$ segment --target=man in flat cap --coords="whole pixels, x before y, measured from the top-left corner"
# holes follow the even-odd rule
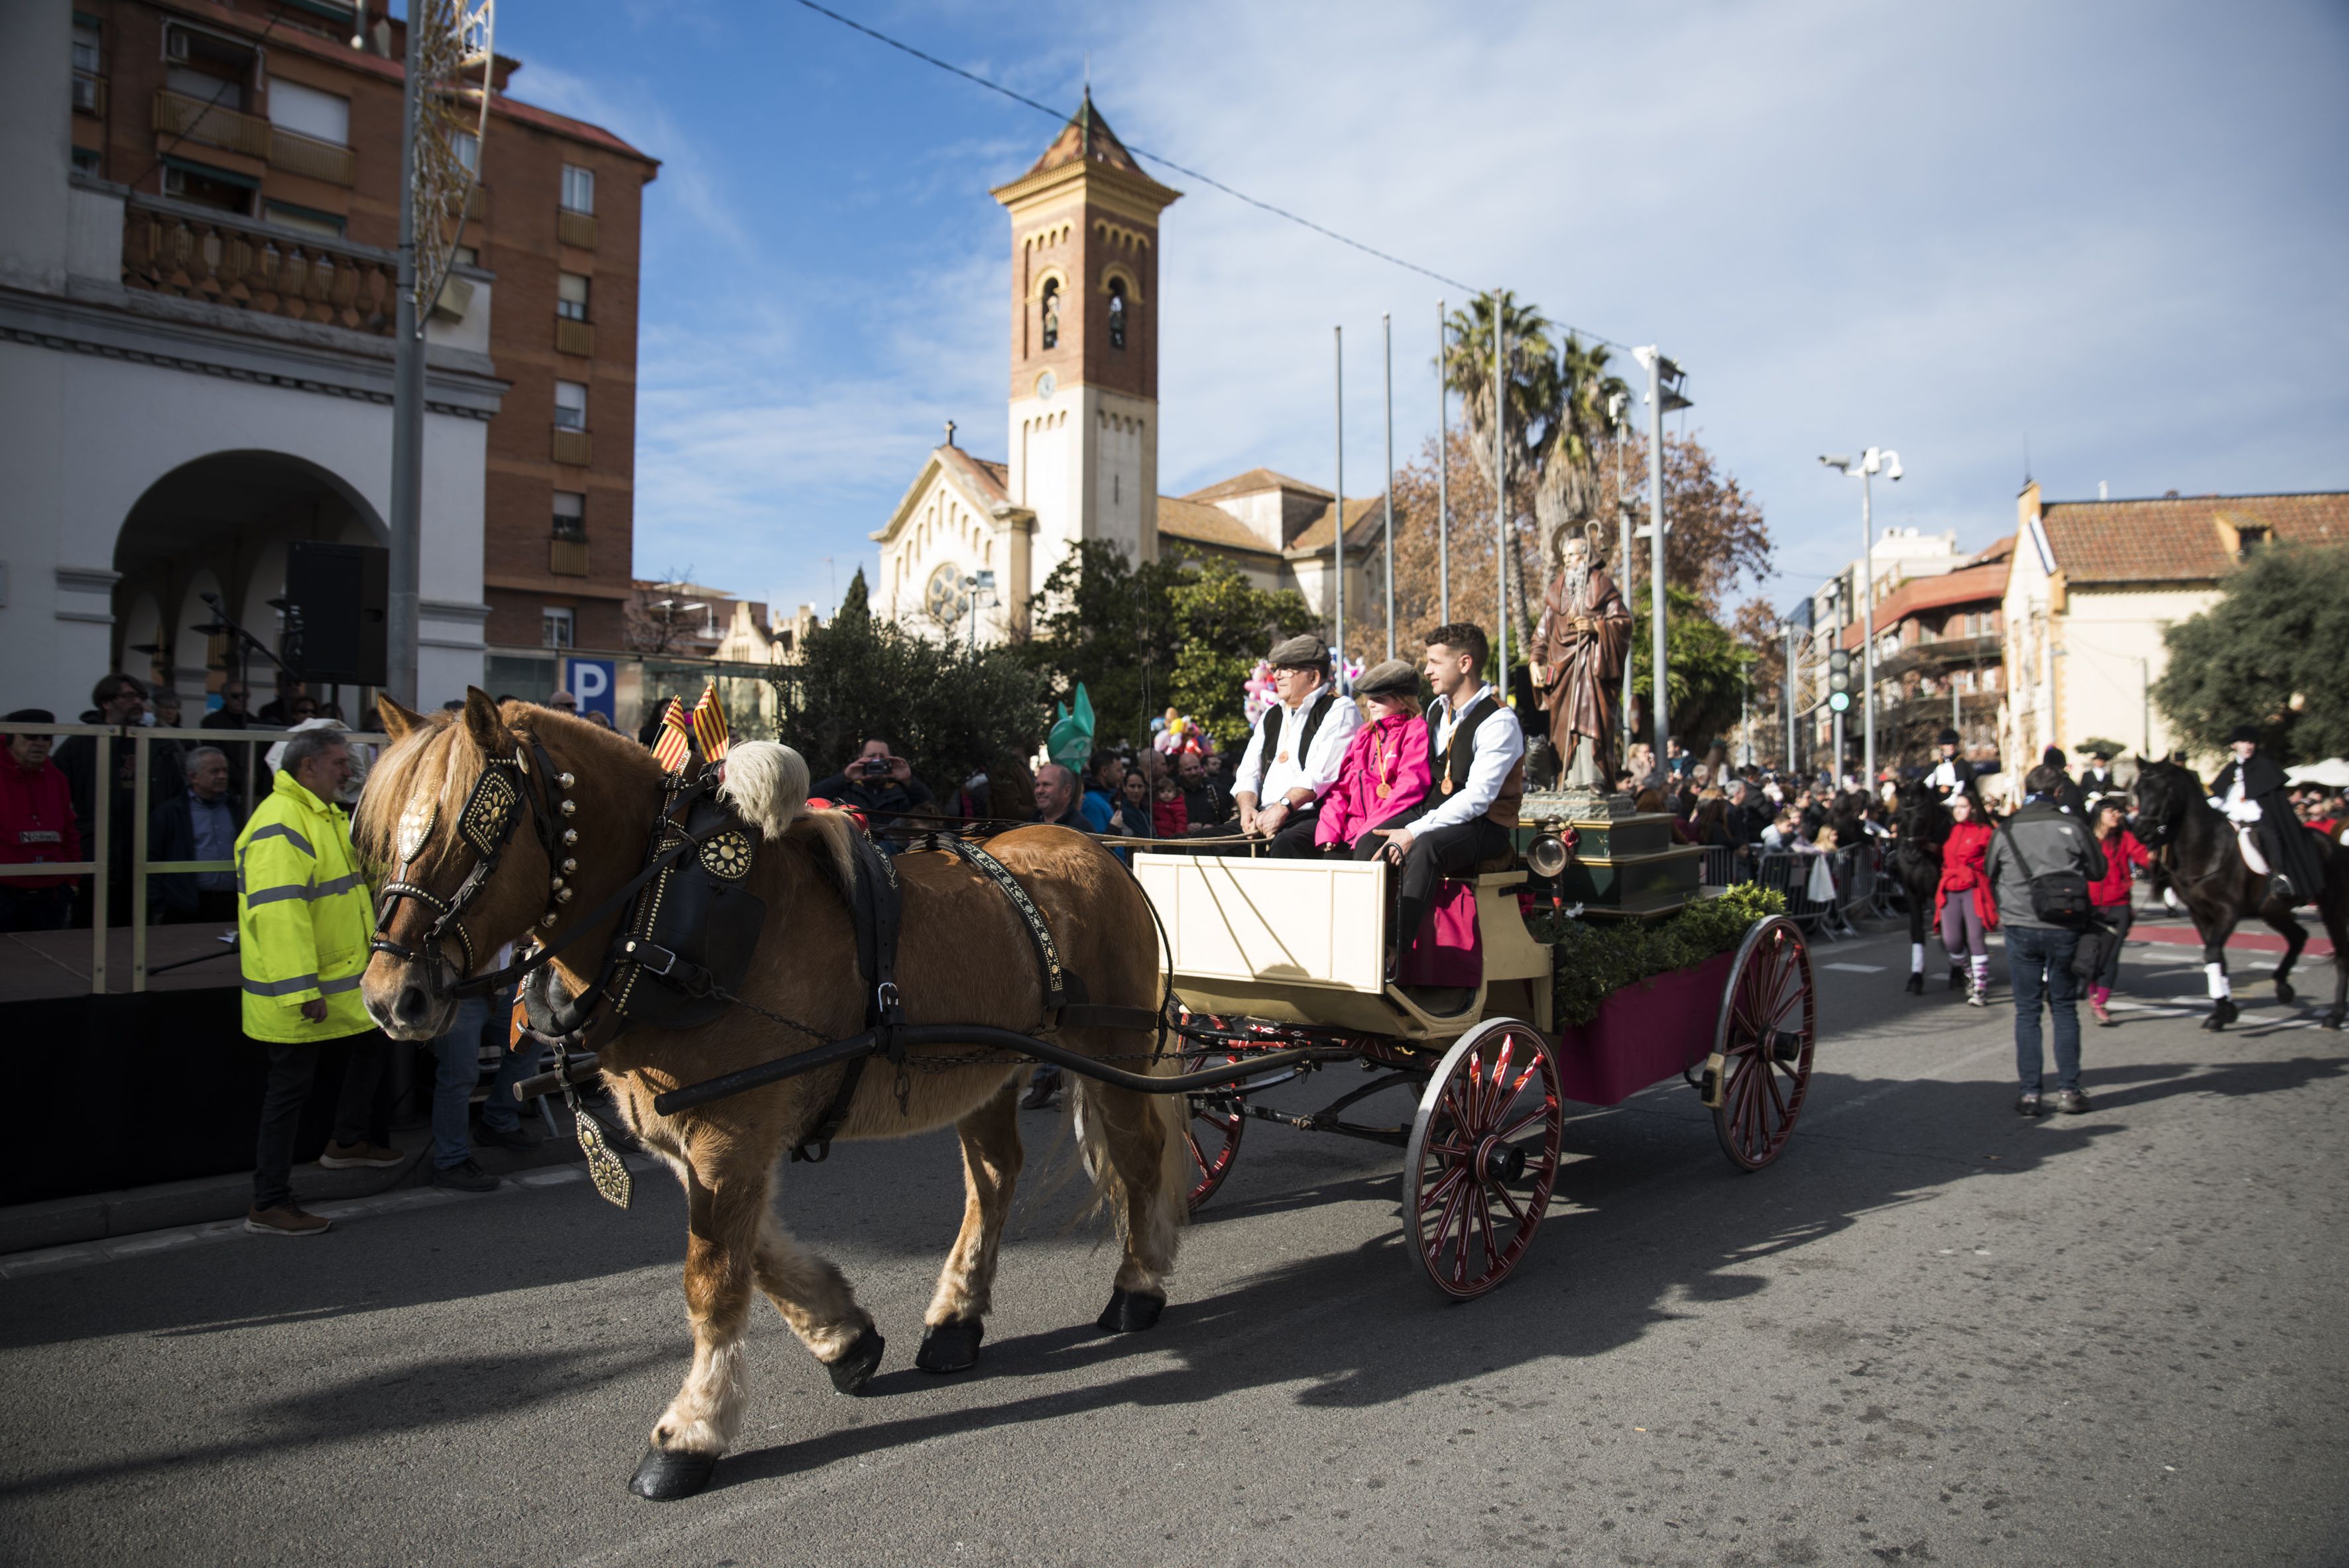
[[[1320,798],[1333,787],[1352,737],[1362,722],[1357,705],[1338,696],[1330,683],[1330,650],[1318,634],[1308,633],[1280,641],[1269,652],[1278,702],[1266,710],[1249,740],[1234,778],[1232,796],[1243,831],[1269,837],[1275,857],[1302,858],[1312,854]]]
[[[2211,786],[2210,804],[2225,814],[2257,853],[2245,856],[2256,869],[2271,875],[2271,891],[2289,906],[2316,899],[2323,887],[2323,871],[2314,838],[2301,826],[2286,795],[2286,781],[2280,765],[2258,751],[2259,730],[2251,725],[2240,725],[2230,734],[2233,758],[2223,767]]]

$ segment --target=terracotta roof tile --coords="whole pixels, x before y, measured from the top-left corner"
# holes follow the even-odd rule
[[[1088,160],[1139,174],[1143,172],[1091,102],[1089,89],[1081,105],[1023,179],[1071,164]]]
[[[2058,565],[2072,586],[2103,583],[2216,581],[2234,567],[2220,525],[2266,529],[2275,542],[2349,545],[2349,491],[2312,493],[2047,503],[2042,508],[2043,523]]]
[[[1330,491],[1262,467],[1258,467],[1189,494],[1182,499],[1196,501],[1212,501],[1232,497],[1280,490],[1328,501],[1331,495]]]
[[[950,467],[974,490],[991,502],[1010,504],[1008,484],[1008,464],[978,459],[959,447],[943,444],[933,450],[942,464]]]
[[[1158,530],[1162,535],[1223,550],[1275,557],[1280,553],[1238,520],[1217,507],[1188,498],[1160,496],[1158,505]]]
[[[1360,549],[1383,521],[1383,497],[1348,498],[1346,502],[1348,547]],[[1332,538],[1331,508],[1325,505],[1312,521],[1293,538],[1286,553],[1291,556],[1308,556],[1330,550]]]

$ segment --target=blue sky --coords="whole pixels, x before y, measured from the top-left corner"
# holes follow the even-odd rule
[[[1123,138],[1455,278],[1509,287],[1552,316],[1626,344],[1659,341],[1690,368],[1690,423],[1762,501],[1781,547],[1781,603],[1857,552],[1857,495],[1814,457],[1875,444],[1899,449],[1909,479],[1878,490],[1879,522],[1955,531],[1971,548],[2011,530],[2025,455],[2051,499],[2349,488],[2349,8],[2335,4],[1416,5],[871,4],[835,8],[1048,103],[1075,105],[1089,64],[1096,103]],[[986,190],[1022,171],[1057,129],[1046,118],[879,46],[786,0],[512,0],[499,8],[500,49],[523,59],[515,96],[604,123],[665,161],[646,205],[636,552],[640,575],[682,571],[746,595],[830,603],[950,418],[973,452],[1004,452],[1007,221]],[[1398,460],[1434,429],[1435,298],[1460,294],[1159,170],[1187,195],[1164,218],[1161,477],[1174,494],[1259,463],[1330,482],[1331,325],[1347,328],[1348,490],[1377,488],[1381,313],[1394,314]]]

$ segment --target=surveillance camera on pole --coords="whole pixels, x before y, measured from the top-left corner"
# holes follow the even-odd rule
[[[1904,476],[1898,451],[1870,446],[1856,459],[1847,455],[1820,455],[1820,464],[1863,480],[1861,581],[1858,594],[1863,625],[1861,692],[1864,719],[1864,763],[1869,789],[1874,789],[1876,777],[1874,641],[1872,606],[1872,478],[1880,472],[1895,483]]]

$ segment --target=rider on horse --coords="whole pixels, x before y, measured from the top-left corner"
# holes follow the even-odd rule
[[[1976,768],[1961,754],[1961,738],[1955,727],[1944,727],[1937,738],[1940,760],[1925,775],[1925,782],[1932,788],[1945,804],[1955,794],[1973,794]]]
[[[2234,758],[2222,768],[2212,786],[2209,803],[2227,816],[2257,855],[2246,855],[2256,869],[2270,873],[2271,891],[2289,907],[2312,901],[2323,888],[2323,867],[2314,845],[2302,829],[2285,794],[2286,783],[2282,770],[2272,759],[2257,752],[2258,732],[2254,726],[2240,725],[2230,735]]]

